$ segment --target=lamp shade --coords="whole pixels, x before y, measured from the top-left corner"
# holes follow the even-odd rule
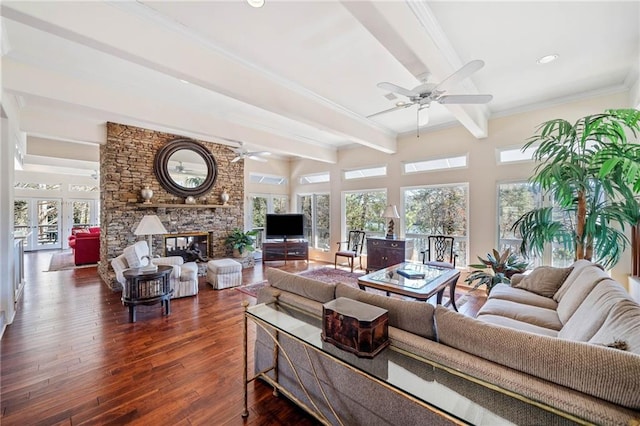
[[[168,233],[168,232],[161,222],[157,215],[145,215],[140,222],[134,232],[135,235],[147,235],[164,234]]]
[[[397,208],[395,205],[388,205],[382,215],[382,217],[387,218],[400,218]]]

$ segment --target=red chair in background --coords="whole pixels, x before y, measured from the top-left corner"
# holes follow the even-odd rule
[[[72,249],[74,254],[74,263],[77,265],[90,264],[97,263],[100,258],[100,227],[92,227],[88,228],[76,228],[72,229],[72,234],[69,238],[69,245]]]

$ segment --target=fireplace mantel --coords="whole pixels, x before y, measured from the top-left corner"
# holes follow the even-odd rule
[[[145,208],[233,208],[233,205],[206,204],[153,204],[135,203],[138,207]]]

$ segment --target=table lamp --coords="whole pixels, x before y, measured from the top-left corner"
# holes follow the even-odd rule
[[[384,218],[388,218],[389,220],[386,237],[388,239],[395,239],[394,228],[394,219],[400,218],[399,214],[395,205],[388,205],[385,210],[381,216]]]
[[[153,253],[152,246],[152,236],[158,234],[164,234],[168,233],[158,217],[155,215],[144,215],[134,232],[135,235],[146,235],[148,239],[149,255],[149,264],[141,269],[146,272],[152,272],[157,270],[157,266],[150,261]]]

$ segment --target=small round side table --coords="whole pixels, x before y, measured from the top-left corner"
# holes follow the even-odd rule
[[[159,302],[165,309],[165,315],[170,315],[170,299],[173,291],[170,287],[170,277],[173,267],[166,265],[157,265],[157,271],[146,271],[141,268],[134,268],[124,271],[123,275],[126,279],[126,284],[123,290],[122,299],[123,304],[129,307],[129,322],[136,322],[135,306],[143,304],[148,305]]]

